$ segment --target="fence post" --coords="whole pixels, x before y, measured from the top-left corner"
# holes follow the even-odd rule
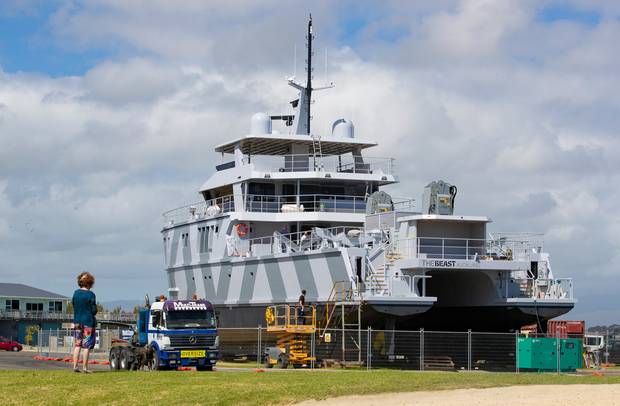
[[[561,345],[559,336],[557,337],[556,338],[556,351],[557,369],[557,373],[560,374],[560,355]]]
[[[471,371],[472,351],[472,334],[471,329],[468,329],[467,335],[468,334],[467,360],[467,367],[468,371]]]
[[[518,373],[519,373],[519,332],[517,329],[515,332],[515,372]]]
[[[260,368],[260,366],[262,358],[261,352],[262,344],[262,330],[260,324],[257,328],[258,337],[257,340],[257,368]]]
[[[367,370],[371,370],[371,362],[372,354],[371,339],[372,335],[371,331],[371,327],[368,327],[367,332],[367,353],[366,358]]]
[[[421,328],[420,331],[420,371],[424,371],[424,328]]]

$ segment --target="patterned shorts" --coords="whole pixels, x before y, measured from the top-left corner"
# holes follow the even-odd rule
[[[96,337],[96,333],[93,327],[86,326],[82,324],[77,324],[75,328],[76,328],[75,333],[75,346],[80,347],[86,349],[93,349],[95,345]]]

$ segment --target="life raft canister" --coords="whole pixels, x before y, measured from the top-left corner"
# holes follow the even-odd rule
[[[247,224],[245,223],[240,223],[236,225],[236,230],[239,237],[245,237],[247,234],[249,230],[249,228]]]

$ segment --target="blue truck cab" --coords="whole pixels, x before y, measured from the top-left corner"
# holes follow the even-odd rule
[[[212,370],[219,357],[219,341],[214,310],[212,304],[205,300],[167,300],[152,303],[148,308],[141,309],[138,316],[137,335],[138,341],[137,345],[144,348],[149,348],[151,352],[150,363],[151,369],[175,369],[182,366],[192,366],[199,370]]]

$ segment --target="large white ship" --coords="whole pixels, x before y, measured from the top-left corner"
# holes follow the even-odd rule
[[[541,235],[522,233],[488,233],[489,217],[454,215],[456,187],[440,181],[430,183],[419,206],[415,207],[412,199],[395,199],[379,189],[397,182],[393,159],[367,157],[365,151],[378,143],[355,137],[353,122],[341,118],[333,123],[331,134],[316,134],[311,129],[312,83],[312,23],[311,19],[308,25],[307,79],[303,85],[290,78],[287,83],[298,91],[298,97],[291,102],[292,114],[272,116],[258,112],[251,118],[250,133],[214,147],[223,157],[215,172],[199,189],[202,201],[164,213],[163,239],[169,294],[173,299],[205,298],[215,305],[221,327],[254,327],[264,324],[265,307],[275,304],[296,303],[302,290],[306,290],[306,300],[321,307],[336,302],[358,309],[358,324],[375,328],[498,331],[510,331],[532,322],[544,327],[547,320],[565,313],[575,305],[571,279],[554,277]],[[285,128],[283,132],[273,130],[278,125]]]

